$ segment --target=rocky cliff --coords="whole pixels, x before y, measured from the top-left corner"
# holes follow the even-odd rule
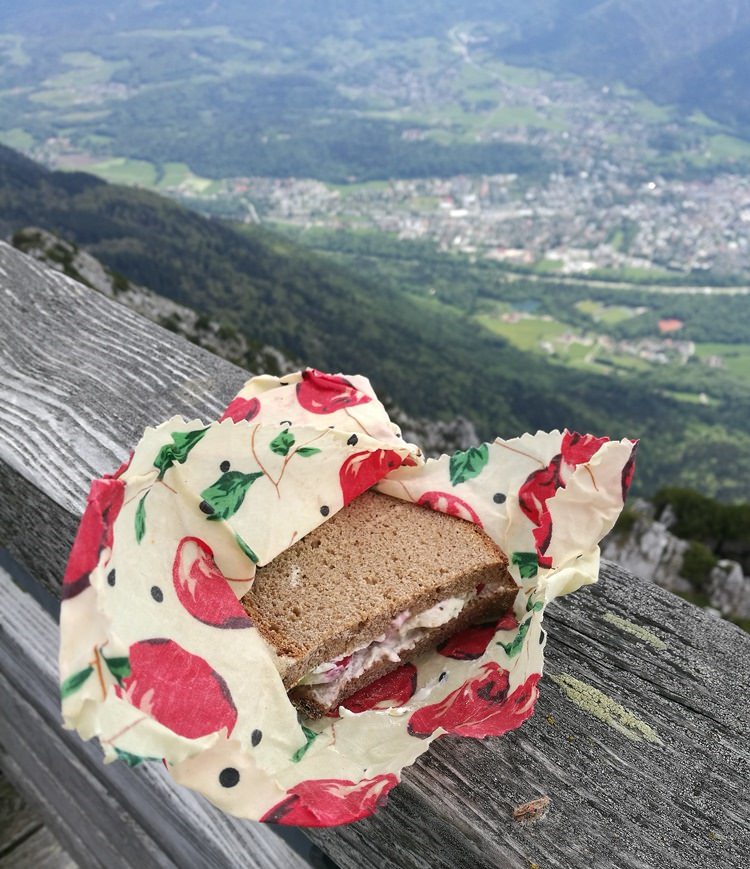
[[[675,525],[675,516],[670,506],[666,506],[657,517],[655,507],[644,500],[637,500],[628,510],[624,518],[602,544],[602,556],[618,563],[630,571],[671,591],[712,609],[724,617],[741,622],[750,620],[750,577],[745,576],[741,563],[727,559],[715,559],[705,547],[677,537],[670,529]]]

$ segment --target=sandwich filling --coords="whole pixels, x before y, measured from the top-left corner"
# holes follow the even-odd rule
[[[334,702],[343,685],[360,677],[366,672],[384,661],[400,662],[402,654],[410,650],[432,630],[456,619],[468,604],[497,594],[504,586],[499,582],[479,585],[462,594],[444,599],[428,609],[414,615],[407,609],[395,616],[385,632],[368,643],[349,651],[333,660],[316,666],[296,684],[300,687],[305,687],[315,700],[322,705],[329,705]]]

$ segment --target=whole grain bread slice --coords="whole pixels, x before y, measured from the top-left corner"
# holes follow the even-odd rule
[[[253,585],[242,599],[243,606],[274,653],[287,691],[313,668],[365,644],[384,633],[394,617],[408,608],[412,615],[424,611],[444,599],[466,592],[479,585],[498,582],[512,593],[518,589],[507,571],[507,557],[477,525],[406,501],[368,491],[257,572]]]

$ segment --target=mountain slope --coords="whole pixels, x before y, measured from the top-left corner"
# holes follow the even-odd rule
[[[163,0],[153,3],[114,0],[98,3],[76,0],[63,4],[45,0],[5,0],[0,11],[0,31],[48,41],[48,58],[34,58],[49,76],[57,67],[50,59],[58,50],[99,51],[116,61],[124,50],[119,38],[172,32],[172,39],[160,47],[158,63],[147,57],[148,74],[161,74],[166,86],[190,68],[184,38],[190,28],[227,32],[224,52],[234,52],[242,42],[254,52],[268,52],[269,72],[278,56],[294,57],[297,70],[314,90],[308,96],[324,105],[336,92],[329,86],[340,64],[314,61],[315,47],[329,39],[346,47],[349,38],[370,49],[380,41],[399,43],[405,36],[444,39],[452,29],[476,28],[490,37],[487,47],[501,60],[583,74],[611,84],[618,80],[643,89],[655,99],[672,100],[750,130],[750,98],[745,87],[750,41],[750,0],[530,0],[523,4],[507,0],[450,1],[446,0],[416,0],[406,5],[397,0],[367,0],[354,4],[336,0],[287,0],[283,3],[260,0],[250,4],[237,0],[208,3],[198,0]],[[364,146],[375,131],[390,148],[396,146],[399,131],[360,124]],[[216,100],[202,103],[208,112],[222,111],[222,101],[239,98],[235,88]],[[27,85],[25,66],[8,67],[9,84]],[[332,145],[313,122],[304,136],[318,136],[325,147]],[[247,81],[251,87],[266,88],[273,75]],[[234,114],[234,121],[252,126],[252,118]],[[425,149],[418,159],[444,159]],[[475,148],[478,160],[496,160]],[[289,108],[277,102],[277,117]],[[221,88],[221,81],[211,80],[211,89]],[[195,135],[203,134],[200,125],[192,127]],[[224,58],[210,55],[217,65]]]
[[[268,344],[321,369],[366,372],[376,387],[409,413],[433,419],[449,419],[462,414],[473,420],[483,438],[565,426],[615,437],[644,437],[637,480],[640,491],[653,491],[660,483],[707,478],[714,492],[726,466],[737,472],[721,491],[724,498],[741,497],[747,485],[750,445],[740,432],[713,428],[715,408],[688,408],[628,381],[564,370],[516,350],[450,309],[405,295],[396,285],[379,285],[256,226],[242,232],[228,225],[206,219],[154,194],[109,185],[83,174],[53,173],[0,147],[0,233],[10,234],[22,226],[37,225],[77,243],[130,280],[236,327],[255,345]],[[686,434],[697,427],[701,434],[686,440]]]
[[[750,132],[750,99],[746,88],[750,47],[750,0],[595,0],[581,0],[571,3],[560,3],[545,21],[543,16],[511,40],[503,33],[496,43],[499,50],[521,64],[536,64],[559,71],[576,72],[610,85],[618,81],[640,88],[652,99],[679,105],[688,111],[697,109],[738,129]]]

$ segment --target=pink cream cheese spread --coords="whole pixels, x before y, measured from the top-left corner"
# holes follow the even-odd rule
[[[368,643],[331,661],[320,664],[303,677],[298,684],[313,689],[316,701],[325,704],[332,701],[338,693],[341,682],[357,679],[368,670],[385,659],[399,663],[401,653],[410,650],[431,630],[457,618],[468,602],[496,594],[499,587],[496,583],[477,587],[461,595],[444,599],[430,608],[412,616],[409,610],[404,610],[393,618],[387,631]]]

